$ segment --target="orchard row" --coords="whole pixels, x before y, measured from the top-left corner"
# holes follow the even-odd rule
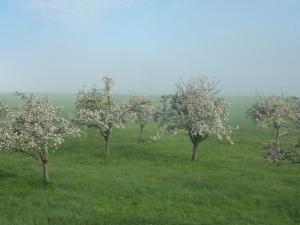
[[[188,82],[178,81],[175,93],[161,96],[160,100],[157,104],[149,97],[136,95],[131,97],[127,103],[117,104],[113,98],[112,89],[114,82],[110,76],[103,77],[104,88],[83,89],[78,93],[76,103],[76,114],[68,119],[61,116],[61,108],[55,107],[50,101],[48,97],[39,98],[32,94],[15,93],[23,102],[21,106],[16,108],[0,103],[0,150],[20,152],[33,158],[40,162],[43,168],[44,182],[49,183],[48,162],[48,154],[59,147],[64,141],[64,137],[69,136],[81,137],[84,133],[83,128],[94,127],[105,140],[106,151],[109,155],[110,149],[109,143],[114,129],[124,127],[130,121],[136,122],[140,129],[139,141],[143,143],[143,132],[147,123],[151,119],[159,123],[160,129],[152,139],[156,141],[167,135],[174,135],[179,130],[184,130],[189,138],[193,146],[192,153],[192,160],[196,161],[198,148],[201,142],[211,135],[216,135],[218,139],[225,140],[232,144],[231,134],[239,129],[236,127],[231,127],[229,119],[229,106],[225,98],[218,96],[219,91],[217,82],[211,81],[205,76],[192,78]],[[300,98],[291,98],[284,95],[274,96],[258,96],[256,103],[247,111],[247,116],[262,126],[272,126],[276,132],[274,140],[269,146],[270,150],[265,156],[275,162],[288,158],[291,154],[280,147],[280,138],[285,135],[281,130],[283,126],[292,122],[294,129],[300,125]]]

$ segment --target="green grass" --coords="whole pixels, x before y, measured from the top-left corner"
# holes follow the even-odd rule
[[[49,169],[51,183],[46,187],[42,181],[42,170],[34,160],[20,154],[0,152],[0,225],[42,225],[47,224],[94,225],[98,224],[113,225],[141,225],[146,224],[159,225],[219,225],[285,225],[300,224],[300,166],[287,163],[277,167],[265,161],[262,157],[261,143],[270,139],[273,131],[260,129],[243,117],[245,111],[254,98],[232,98],[232,123],[241,125],[240,131],[233,136],[236,145],[221,144],[212,136],[202,144],[198,162],[191,162],[191,145],[183,134],[157,143],[148,142],[141,144],[137,143],[138,129],[134,124],[123,130],[115,130],[112,139],[110,156],[105,157],[103,140],[91,129],[85,141],[69,138],[62,147],[50,156]],[[56,103],[66,105],[67,110],[73,110],[74,96],[58,95],[52,96]],[[148,140],[157,130],[156,124],[150,124],[145,130],[145,135]],[[2,99],[12,101],[2,94]]]

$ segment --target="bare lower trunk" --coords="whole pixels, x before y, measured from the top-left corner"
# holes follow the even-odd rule
[[[109,142],[109,138],[105,139],[105,144],[106,154],[108,155],[110,152]]]
[[[49,182],[48,166],[48,161],[44,161],[42,162],[43,168],[44,182],[46,184],[50,183]]]
[[[192,161],[196,161],[197,159],[197,153],[199,145],[200,144],[194,144],[193,146],[192,157]]]
[[[143,126],[140,126],[140,132],[138,141],[141,142],[143,142]]]
[[[276,140],[277,150],[279,150],[280,146],[280,138],[279,129],[277,126],[276,131]]]

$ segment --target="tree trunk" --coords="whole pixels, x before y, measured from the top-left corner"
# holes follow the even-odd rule
[[[42,161],[43,168],[44,182],[46,184],[50,183],[49,182],[48,166],[48,161]]]
[[[276,140],[277,150],[281,149],[280,148],[280,140],[279,127],[276,127]]]
[[[141,142],[143,141],[143,126],[140,126],[140,132],[138,141]]]
[[[198,144],[193,144],[192,159],[192,161],[196,161],[197,159],[197,153],[199,144],[197,143]]]
[[[109,138],[106,138],[105,140],[105,144],[106,154],[108,155],[110,152],[109,142]]]

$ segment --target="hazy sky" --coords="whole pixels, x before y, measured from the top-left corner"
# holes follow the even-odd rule
[[[300,95],[300,0],[132,0],[0,0],[0,92],[14,91],[63,92],[74,92],[86,85],[100,84],[102,75],[111,74],[116,81],[115,90],[118,94],[133,91],[138,93],[153,94],[165,93],[173,89],[173,85],[180,77],[184,78],[204,74],[221,81],[224,95],[254,95],[257,88],[267,94],[277,90],[282,90],[292,94]]]

